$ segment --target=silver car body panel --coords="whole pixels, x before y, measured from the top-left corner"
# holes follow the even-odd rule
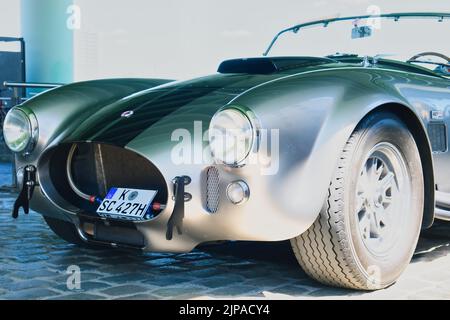
[[[344,145],[360,121],[372,111],[383,106],[412,112],[420,121],[422,130],[427,133],[432,111],[438,111],[445,115],[443,121],[448,129],[450,118],[450,83],[448,79],[417,73],[400,71],[379,67],[364,68],[356,66],[338,67],[329,67],[270,77],[251,86],[229,95],[225,104],[221,106],[209,103],[217,94],[205,97],[178,109],[175,115],[161,119],[131,140],[125,147],[147,158],[160,170],[166,181],[169,192],[169,202],[161,214],[151,221],[136,223],[137,228],[145,235],[147,251],[187,252],[201,243],[219,240],[246,240],[273,241],[289,239],[299,235],[309,228],[317,217],[326,199],[328,187]],[[211,214],[207,212],[202,201],[202,194],[204,189],[203,176],[210,163],[176,165],[171,160],[171,152],[177,141],[171,141],[171,134],[175,129],[183,128],[194,134],[194,121],[204,120],[203,130],[207,129],[210,119],[218,109],[227,105],[235,105],[247,108],[254,114],[261,128],[279,131],[279,155],[276,174],[263,175],[261,164],[251,164],[238,168],[216,165],[220,173],[220,205],[217,213]],[[68,138],[74,128],[61,129],[58,136],[54,136],[56,120],[65,116],[55,114],[55,110],[40,111],[37,107],[35,113],[38,119],[45,117],[55,117],[48,128],[43,128],[40,143],[34,154],[28,157],[18,157],[18,167],[30,164],[40,166],[38,162],[43,152],[63,142],[76,141]],[[166,240],[167,223],[174,208],[172,178],[187,174],[193,181],[185,188],[192,195],[192,200],[185,203],[182,235],[175,232],[172,240]],[[31,203],[32,208],[42,214],[66,220],[78,224],[78,216],[58,206],[38,186]],[[450,161],[448,152],[434,152],[433,157],[436,186],[440,191],[450,193]],[[238,180],[246,181],[250,189],[250,198],[243,205],[233,205],[227,198],[224,191],[229,183]],[[207,146],[207,141],[194,141],[194,150],[201,150]],[[269,145],[267,136],[260,136],[260,145]],[[171,83],[161,86],[170,88]]]

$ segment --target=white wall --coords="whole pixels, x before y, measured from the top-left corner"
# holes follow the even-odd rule
[[[228,58],[260,55],[276,32],[282,28],[301,22],[333,15],[364,14],[368,6],[374,4],[380,6],[383,12],[412,11],[450,11],[450,0],[412,0],[408,1],[376,0],[278,0],[274,1],[252,0],[230,0],[226,1],[198,0],[128,0],[124,1],[96,0],[74,0],[75,4],[81,8],[81,29],[75,31],[74,62],[74,74],[75,80],[110,77],[156,77],[180,79],[215,72],[220,61]]]
[[[181,79],[214,72],[220,61],[228,58],[260,55],[265,48],[275,32],[284,27],[300,22],[338,14],[344,15],[364,13],[369,5],[374,4],[380,6],[383,12],[410,11],[450,11],[450,0],[412,0],[408,1],[396,0],[278,0],[274,1],[258,0],[116,0],[73,0],[81,8],[81,28],[74,31],[74,80],[110,77],[157,77]],[[0,36],[21,37],[21,23],[20,18],[21,0],[0,0]],[[18,45],[0,43],[0,50],[18,49]],[[443,43],[449,44],[445,36]]]
[[[0,0],[0,36],[13,37],[20,37],[21,35],[20,10],[21,6],[21,0]],[[0,42],[0,50],[19,50],[19,44],[6,44]]]

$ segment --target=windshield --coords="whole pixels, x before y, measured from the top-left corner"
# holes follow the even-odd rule
[[[440,53],[444,58],[436,56],[423,56],[415,60],[430,61],[445,64],[450,63],[444,59],[450,55],[450,42],[448,38],[450,27],[450,13],[443,16],[423,17],[404,17],[400,15],[396,18],[391,16],[379,18],[375,17],[337,21],[330,21],[324,20],[319,24],[308,26],[299,25],[299,31],[294,28],[285,30],[286,32],[280,34],[270,51],[268,56],[318,56],[322,57],[339,54],[355,54],[361,56],[376,56],[403,61],[407,61],[418,54],[428,52]],[[424,64],[420,66],[434,69],[437,65]]]

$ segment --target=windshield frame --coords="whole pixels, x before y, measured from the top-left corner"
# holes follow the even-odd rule
[[[442,22],[446,19],[450,19],[450,13],[438,12],[408,12],[404,13],[394,13],[374,15],[349,16],[347,17],[337,17],[326,19],[317,20],[300,24],[284,29],[277,33],[266,50],[263,54],[264,57],[269,56],[268,55],[281,35],[289,32],[298,33],[302,29],[316,26],[321,25],[325,28],[331,23],[344,21],[364,19],[378,19],[376,18],[392,19],[397,22],[402,18],[414,18],[418,19],[429,18],[437,18],[438,22]]]

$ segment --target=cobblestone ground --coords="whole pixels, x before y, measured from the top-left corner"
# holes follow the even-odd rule
[[[301,299],[321,298],[362,299],[450,299],[450,223],[441,223],[422,236],[412,262],[398,282],[387,289],[371,293],[359,292],[326,287],[308,278],[297,264],[287,242],[273,243],[251,243],[239,242],[201,247],[190,254],[138,254],[112,250],[94,250],[82,249],[66,243],[51,232],[39,214],[22,215],[15,221],[9,216],[15,195],[3,192],[0,196],[0,299],[137,299],[240,298]],[[81,270],[81,289],[72,291],[67,288],[67,267],[77,265]],[[0,165],[0,186],[9,178],[7,168]]]

